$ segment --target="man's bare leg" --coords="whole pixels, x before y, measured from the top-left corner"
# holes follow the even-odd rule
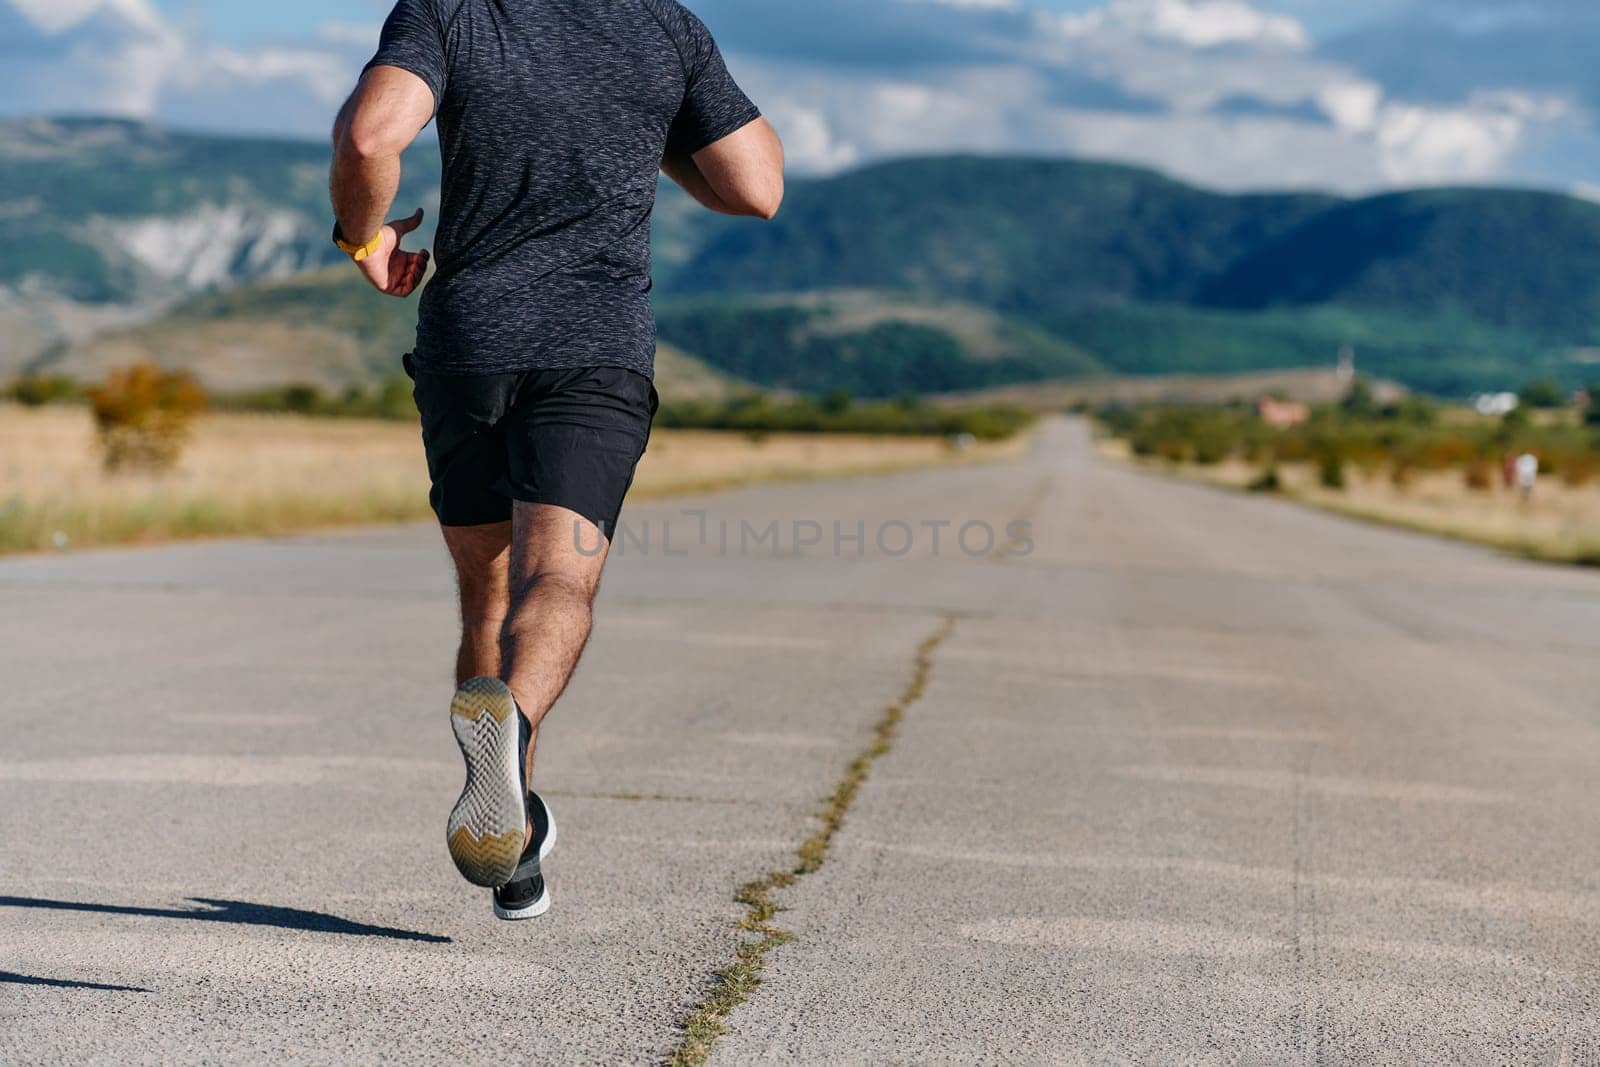
[[[513,523],[506,522],[489,525],[443,528],[444,538],[456,568],[462,627],[462,634],[456,665],[457,686],[474,677],[499,677],[501,673],[501,634],[509,608],[509,564]]]
[[[591,634],[592,608],[610,545],[597,526],[571,510],[550,505],[519,503],[515,505],[509,566],[509,606],[501,636],[501,678],[506,682],[531,727],[527,769],[530,779],[540,724],[566,688]]]

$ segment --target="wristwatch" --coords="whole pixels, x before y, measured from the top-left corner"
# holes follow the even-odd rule
[[[333,242],[341,251],[350,256],[353,261],[359,263],[376,253],[382,243],[383,231],[381,227],[376,235],[364,244],[353,244],[344,239],[340,226],[336,221],[332,236]]]

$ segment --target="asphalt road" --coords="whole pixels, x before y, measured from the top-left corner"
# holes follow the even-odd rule
[[[712,1063],[1600,1063],[1600,578],[1132,472],[1094,460],[1081,425],[1051,425],[1026,463],[736,492],[632,509],[586,664],[544,736],[539,775],[561,825],[547,919],[506,926],[449,865],[442,830],[461,777],[447,722],[453,608],[442,549],[429,528],[0,561],[0,1062],[647,1062],[661,1059],[740,941],[738,887],[792,865],[821,808],[890,706],[907,696],[900,731],[857,794],[824,865],[778,895],[792,940],[767,955],[764,981],[732,1016]],[[1004,526],[1026,519],[1032,551],[1007,552]],[[948,625],[919,686],[917,649]]]

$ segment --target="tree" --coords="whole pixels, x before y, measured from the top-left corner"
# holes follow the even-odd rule
[[[1371,383],[1365,376],[1358,376],[1352,382],[1349,389],[1341,402],[1341,407],[1346,414],[1355,418],[1366,419],[1375,417],[1379,412],[1379,406]]]
[[[106,468],[113,471],[134,468],[165,470],[175,465],[190,434],[193,418],[205,408],[205,394],[187,370],[165,371],[150,362],[112,371],[104,384],[90,390],[90,398]]]
[[[837,387],[827,391],[821,399],[821,409],[828,415],[841,415],[848,411],[853,403],[854,398],[850,390],[842,387]]]
[[[1547,377],[1528,382],[1519,393],[1519,398],[1524,405],[1536,408],[1548,409],[1561,407],[1565,400],[1565,393],[1560,383],[1554,379]]]
[[[1595,426],[1600,426],[1600,382],[1594,382],[1587,388],[1588,402],[1585,414],[1585,420],[1588,425]]]
[[[18,403],[28,407],[37,407],[74,400],[81,396],[81,389],[74,380],[60,376],[34,374],[23,377],[12,387],[12,396]]]

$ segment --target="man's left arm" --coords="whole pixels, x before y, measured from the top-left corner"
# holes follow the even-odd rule
[[[401,157],[434,115],[434,91],[417,75],[399,67],[381,65],[370,68],[338,115],[333,132],[334,154],[330,193],[338,225],[338,237],[370,283],[382,293],[401,298],[409,297],[422,282],[430,258],[428,251],[408,252],[400,248],[401,239],[420,225],[423,215],[421,209],[407,219],[384,223],[398,190],[401,173]]]

